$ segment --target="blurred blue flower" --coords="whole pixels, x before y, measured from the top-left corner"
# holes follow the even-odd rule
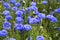
[[[53,22],[54,23],[58,21],[56,17],[55,17],[53,18],[52,18],[51,22]]]
[[[31,5],[32,6],[36,6],[36,3],[35,2],[31,2],[30,6]]]
[[[32,11],[35,11],[39,9],[36,7],[36,6],[32,6],[30,7]]]
[[[16,2],[16,0],[8,0],[11,2],[9,3],[15,4]]]
[[[17,7],[21,6],[20,2],[16,2],[18,3],[15,3],[16,8]]]
[[[4,10],[2,14],[5,16],[9,15],[11,13],[7,10],[5,10],[5,12]]]
[[[11,20],[12,18],[12,16],[10,15],[8,15],[4,17],[8,20]]]
[[[19,9],[15,6],[13,7],[12,8],[13,11],[17,11]]]
[[[36,18],[31,18],[33,17],[28,16],[27,22],[30,24],[36,24],[40,22],[40,19]]]
[[[57,13],[60,13],[60,8],[54,10],[56,14]]]
[[[11,27],[11,23],[7,21],[4,21],[3,26],[4,29],[9,30]]]
[[[22,24],[15,24],[14,28],[16,29],[14,30],[24,31],[25,29]]]
[[[44,40],[44,37],[42,36],[38,36],[37,35],[36,40]]]
[[[0,36],[2,37],[6,37],[8,33],[7,31],[3,29],[3,30],[0,31]]]
[[[19,17],[23,15],[23,12],[19,10],[18,11],[17,10],[15,14],[17,14],[15,15]]]
[[[52,15],[47,15],[46,18],[49,18],[47,19],[54,23],[58,21],[57,18]]]
[[[39,9],[35,6],[31,6],[25,9],[28,11],[35,11]]]
[[[48,2],[46,1],[42,1],[42,4],[46,5]]]
[[[22,23],[23,22],[23,18],[21,17],[16,17],[16,22],[18,23]]]
[[[8,38],[8,40],[17,40],[14,38]]]
[[[29,24],[25,24],[24,27],[26,31],[28,31],[32,30],[32,28]]]
[[[46,14],[40,13],[37,15],[39,18],[45,19],[46,16],[44,15]]]
[[[10,4],[6,2],[4,2],[3,5],[6,9],[10,9]]]

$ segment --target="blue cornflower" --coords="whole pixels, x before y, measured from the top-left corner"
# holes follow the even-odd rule
[[[30,7],[32,11],[35,11],[39,9],[36,7],[36,6],[32,6]]]
[[[53,10],[57,13],[60,13],[60,8]]]
[[[39,9],[35,6],[31,6],[25,9],[28,11],[35,11]]]
[[[18,11],[17,10],[15,14],[17,14],[15,15],[19,17],[23,15],[23,12],[19,10]]]
[[[6,21],[4,21],[3,26],[3,28],[7,30],[11,29],[11,23]]]
[[[47,19],[54,23],[58,21],[57,18],[52,15],[47,15],[46,18],[49,18]]]
[[[48,2],[46,1],[42,1],[42,4],[46,5]]]
[[[28,31],[32,30],[32,28],[29,24],[25,24],[24,27],[26,31]]]
[[[11,13],[7,10],[5,10],[5,12],[4,10],[2,14],[5,16],[9,15]]]
[[[42,36],[38,36],[37,35],[36,40],[44,40],[44,37]]]
[[[15,4],[16,2],[16,0],[10,0],[10,3]]]
[[[13,7],[12,8],[13,11],[17,11],[19,9],[15,6]]]
[[[56,17],[55,17],[53,18],[52,18],[51,22],[53,22],[54,23],[58,21]]]
[[[11,20],[12,18],[12,16],[10,15],[8,15],[4,17],[8,20]]]
[[[17,40],[14,38],[8,38],[8,40]]]
[[[8,33],[6,30],[1,30],[0,33],[1,38],[2,37],[6,37]]]
[[[15,2],[15,6],[19,7],[21,5],[18,1],[16,4]]]
[[[36,18],[28,17],[27,22],[30,24],[35,24],[40,22],[40,19]]]
[[[3,5],[6,9],[10,9],[10,7],[9,3],[5,2],[4,1]]]
[[[23,22],[23,18],[21,17],[16,17],[16,22],[18,23],[22,23]]]
[[[14,28],[16,29],[14,30],[24,31],[25,29],[22,24],[15,24]]]
[[[46,14],[40,13],[37,15],[40,19],[41,18],[45,19],[46,16],[44,15]]]
[[[36,6],[36,2],[31,2],[30,6],[31,5],[32,6]]]

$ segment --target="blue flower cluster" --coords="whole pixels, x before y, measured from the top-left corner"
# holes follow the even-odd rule
[[[54,23],[58,21],[57,18],[52,15],[48,14],[47,16],[43,13],[41,13],[39,12],[35,2],[31,2],[30,6],[28,8],[24,9],[25,8],[19,9],[20,5],[21,6],[20,2],[16,2],[16,0],[10,0],[10,4],[7,2],[4,2],[3,5],[6,10],[4,10],[2,14],[4,15],[5,19],[3,23],[3,29],[5,30],[0,31],[0,36],[4,37],[7,36],[7,31],[5,31],[11,29],[11,23],[8,21],[12,19],[12,15],[11,17],[9,9],[10,10],[14,11],[14,12],[16,16],[15,20],[16,22],[14,26],[14,29],[20,31],[28,31],[32,30],[32,28],[30,24],[35,24],[43,22],[40,20],[45,19],[47,19]],[[27,13],[28,11],[29,13],[27,14],[29,14],[27,18],[27,23],[23,25],[24,20],[23,15]],[[42,36],[37,36],[36,40],[44,40],[44,37]],[[59,9],[55,9],[56,14],[57,13],[60,13],[60,7]],[[46,1],[42,1],[42,4],[46,5],[48,2]],[[32,13],[29,12],[34,12],[32,14],[35,14],[35,16],[33,15],[34,16],[29,15]],[[13,4],[12,8],[10,5],[11,4]],[[12,38],[9,40],[14,40]],[[7,9],[8,9],[8,10],[7,11]],[[26,11],[27,11],[27,12],[26,13]]]
[[[16,16],[16,21],[15,19],[16,23],[14,26],[14,29],[17,30],[22,31],[26,30],[27,31],[32,30],[32,27],[28,24],[22,25],[24,24],[22,24],[24,20],[23,19],[23,14],[25,11],[25,9],[24,8],[20,10],[19,7],[22,5],[18,2],[15,1],[17,0],[10,0],[10,3],[14,5],[11,9],[10,7],[12,7],[10,5],[9,3],[5,2],[3,4],[5,9],[6,8],[7,9],[8,6],[10,6],[9,9],[10,9],[15,12]],[[2,14],[5,16],[5,20],[3,24],[3,28],[7,30],[11,29],[11,23],[7,21],[12,19],[12,16],[10,15],[10,11],[8,10],[5,10],[5,12],[4,10]],[[32,7],[31,7],[33,10],[34,10]],[[30,5],[32,6],[32,4]],[[6,6],[6,4],[7,4],[7,5]],[[34,4],[33,3],[33,5],[34,5]],[[36,4],[35,5],[36,7]]]
[[[11,25],[11,23],[7,21],[12,19],[12,16],[11,16],[9,11],[8,10],[4,10],[6,11],[2,11],[4,12],[2,13],[5,17],[3,25],[3,28],[7,30],[10,29]]]

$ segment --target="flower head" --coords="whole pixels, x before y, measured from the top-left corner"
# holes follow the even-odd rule
[[[11,27],[11,23],[6,21],[3,23],[3,28],[7,30],[9,30]]]
[[[41,13],[40,12],[37,16],[40,18],[45,19],[45,14]]]
[[[32,28],[29,24],[25,24],[24,27],[26,31],[28,31],[32,30]]]
[[[56,9],[55,8],[54,12],[59,13],[60,13],[60,8]]]
[[[57,18],[52,15],[47,15],[46,18],[49,18],[47,19],[54,23],[58,21]]]
[[[5,16],[9,15],[11,13],[7,10],[5,10],[5,12],[4,10],[2,14]]]
[[[22,23],[23,22],[23,18],[21,17],[16,17],[16,22],[18,23]]]
[[[35,11],[39,9],[36,7],[36,6],[32,6],[30,7],[32,11]]]
[[[16,2],[16,0],[10,0],[10,3],[15,4]]]
[[[42,1],[42,4],[46,5],[48,2],[46,1]]]
[[[28,17],[27,22],[30,24],[36,24],[40,22],[40,19],[36,18]]]
[[[38,36],[37,35],[36,40],[44,40],[44,37],[42,36]]]
[[[14,30],[24,31],[25,29],[22,24],[15,24],[14,28],[16,29]]]
[[[16,4],[15,2],[15,6],[19,7],[21,5],[18,1]]]
[[[39,9],[35,6],[31,6],[25,9],[28,11],[35,11]]]
[[[1,38],[2,37],[6,37],[8,33],[6,30],[1,30],[0,33]]]
[[[13,11],[17,11],[19,9],[15,6],[13,7],[12,8]]]
[[[23,12],[19,10],[18,11],[17,10],[15,14],[17,14],[15,15],[19,17],[23,15]]]
[[[12,18],[12,16],[10,15],[8,15],[4,17],[8,20],[11,20]]]
[[[31,2],[30,6],[31,5],[32,6],[36,6],[36,3],[35,2]]]
[[[6,9],[10,9],[10,7],[9,3],[5,2],[4,1],[3,5]]]

